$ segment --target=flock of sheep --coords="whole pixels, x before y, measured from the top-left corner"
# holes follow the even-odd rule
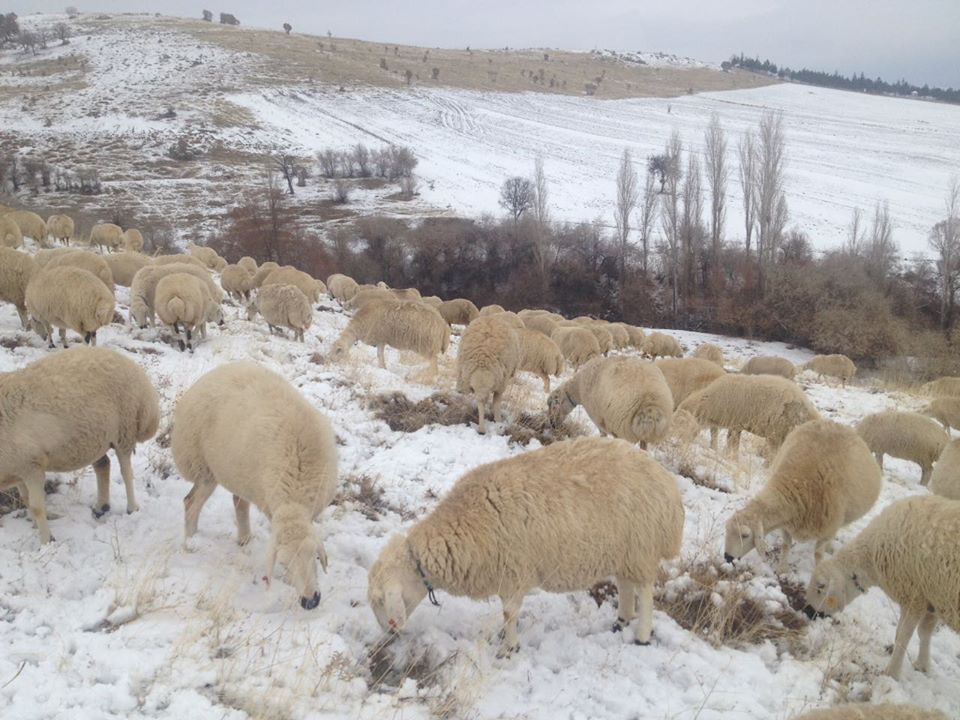
[[[713,449],[725,429],[728,451],[738,452],[742,431],[764,438],[773,456],[765,486],[726,522],[725,560],[733,563],[752,550],[767,553],[767,535],[778,530],[783,534],[780,568],[793,541],[814,541],[816,566],[807,588],[808,616],[835,613],[876,585],[902,608],[888,674],[898,678],[908,642],[916,630],[921,642],[916,668],[928,670],[930,637],[939,621],[960,632],[960,440],[950,441],[949,428],[960,428],[960,378],[943,378],[925,387],[933,399],[926,413],[890,411],[865,417],[855,429],[822,418],[793,377],[799,369],[783,357],[754,357],[738,372],[726,372],[721,348],[704,343],[688,358],[673,336],[585,317],[570,320],[544,310],[509,311],[495,304],[479,309],[470,300],[422,297],[417,290],[361,285],[339,273],[322,282],[301,271],[244,258],[232,266],[207,247],[191,246],[185,255],[144,256],[140,232],[107,224],[93,227],[89,242],[107,253],[72,247],[73,221],[59,214],[45,222],[33,213],[0,211],[0,300],[15,304],[24,328],[34,328],[53,348],[53,330],[77,332],[88,346],[57,352],[0,378],[0,488],[18,487],[44,544],[52,539],[44,507],[44,474],[93,466],[98,486],[95,515],[109,511],[110,447],[115,451],[125,485],[128,513],[137,510],[130,453],[154,435],[160,422],[159,397],[140,365],[108,349],[94,347],[98,328],[114,321],[114,285],[131,287],[129,322],[142,328],[159,320],[174,331],[181,349],[192,348],[210,321],[222,323],[224,296],[246,305],[249,319],[261,314],[272,332],[291,331],[300,342],[312,322],[313,307],[326,292],[352,314],[330,357],[340,360],[357,341],[375,347],[382,368],[387,347],[423,355],[433,377],[454,333],[461,335],[456,362],[456,390],[477,400],[479,432],[487,432],[488,408],[499,424],[503,395],[519,371],[542,379],[550,421],[556,424],[580,405],[602,435],[563,441],[468,471],[426,517],[389,541],[369,571],[368,601],[382,629],[399,634],[417,605],[440,590],[473,598],[500,597],[505,621],[500,656],[519,650],[516,622],[525,595],[536,588],[559,593],[579,590],[614,576],[620,604],[614,629],[641,645],[651,642],[654,587],[660,562],[680,554],[685,512],[676,481],[645,449],[672,436],[689,441],[708,428]],[[223,365],[203,376],[179,398],[172,416],[171,451],[180,475],[194,485],[184,499],[186,536],[196,532],[202,507],[219,484],[233,494],[239,544],[249,541],[251,502],[271,519],[268,579],[279,561],[307,610],[318,606],[317,559],[326,567],[326,554],[313,522],[332,500],[338,487],[335,439],[330,423],[283,378],[250,361]],[[884,454],[916,462],[934,494],[910,497],[887,506],[856,538],[826,559],[838,530],[867,514],[880,494]],[[845,355],[816,356],[803,369],[847,383],[857,370]],[[941,717],[889,706],[881,717]],[[550,392],[551,379],[570,364],[574,375]],[[25,237],[40,246],[32,255],[18,250]],[[875,716],[812,714],[808,718]],[[644,357],[614,352],[633,347]]]

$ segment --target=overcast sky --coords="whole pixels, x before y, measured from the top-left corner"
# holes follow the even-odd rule
[[[658,50],[716,62],[740,51],[791,66],[880,76],[889,81],[904,78],[916,84],[960,87],[960,0],[405,0],[287,0],[275,3],[252,0],[102,0],[87,6],[80,0],[10,0],[1,4],[23,14],[36,11],[60,11],[73,1],[83,11],[147,11],[198,17],[202,8],[235,13],[243,24],[278,28],[286,20],[298,31],[346,36],[379,41],[443,47],[546,47],[572,49]]]

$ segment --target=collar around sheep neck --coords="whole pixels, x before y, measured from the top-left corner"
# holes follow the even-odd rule
[[[853,573],[851,577],[852,582],[858,591],[862,594],[866,594],[867,591],[861,583],[858,578],[856,573]]]
[[[439,607],[440,604],[435,595],[435,589],[431,582],[427,578],[420,561],[416,556],[408,541],[408,548],[410,556],[414,563],[416,570],[422,581],[426,589],[429,600],[432,605]]]

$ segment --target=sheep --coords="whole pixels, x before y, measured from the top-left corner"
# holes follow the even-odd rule
[[[676,557],[680,551],[685,512],[675,480],[655,460],[624,441],[608,438],[581,438],[562,442],[473,469],[461,477],[430,514],[412,526],[406,534],[393,535],[368,571],[368,601],[382,629],[399,634],[422,599],[437,590],[481,600],[496,594],[501,599],[505,627],[499,657],[519,651],[517,621],[525,594],[538,587],[549,592],[570,592],[587,588],[597,581],[615,575],[619,591],[619,609],[613,632],[621,631],[639,614],[634,642],[647,646],[652,634],[653,591],[660,561]]]
[[[505,308],[500,305],[496,304],[491,304],[483,307],[478,313],[483,316],[501,313],[505,312]]]
[[[212,248],[205,246],[200,246],[190,243],[187,247],[187,253],[201,262],[203,266],[209,269],[215,269],[220,259],[219,254]]]
[[[957,562],[957,539],[960,535],[960,503],[950,499],[929,495],[910,497],[891,503],[854,538],[831,558],[819,564],[812,574],[806,593],[808,616],[838,612],[874,585],[878,586],[901,607],[893,652],[885,673],[895,679],[899,678],[903,658],[912,635],[917,627],[920,644],[915,669],[925,673],[929,667],[930,638],[939,619],[956,632],[960,632],[960,572]]]
[[[950,428],[960,429],[960,397],[937,397],[931,401],[923,413],[939,422],[943,425],[945,431],[949,432]]]
[[[559,348],[552,340],[541,333],[525,329],[516,330],[520,344],[520,359],[518,370],[532,373],[536,375],[542,380],[545,394],[550,392],[550,375],[559,376],[564,372],[564,358]]]
[[[258,265],[254,258],[247,256],[243,256],[237,261],[236,265],[244,269],[249,275],[253,276],[257,273]]]
[[[792,720],[948,720],[942,712],[913,705],[893,704],[850,703],[835,706],[831,708],[812,711],[799,716],[795,716]]]
[[[566,327],[560,326],[554,330],[550,337],[558,346],[566,359],[575,369],[579,369],[582,365],[594,358],[600,356],[600,347],[593,333],[583,327]]]
[[[45,267],[53,258],[72,253],[77,252],[79,248],[75,247],[57,247],[59,248],[46,249],[46,248],[38,250],[34,255],[34,259],[40,268]]]
[[[263,263],[259,266],[255,275],[254,276],[254,288],[260,288],[265,280],[270,274],[272,272],[280,267],[276,262],[268,261]]]
[[[141,269],[152,264],[151,258],[142,254],[135,252],[124,251],[119,253],[108,254],[103,257],[111,272],[112,278],[115,284],[124,287],[130,287],[137,272]]]
[[[213,281],[208,271],[193,264],[174,264],[160,265],[153,264],[145,267],[136,273],[131,284],[130,322],[141,329],[146,328],[148,321],[152,326],[155,322],[154,309],[154,299],[156,286],[161,278],[174,273],[188,273],[202,280],[210,296],[211,301],[219,305],[223,298],[223,294]]]
[[[159,266],[164,266],[172,264],[188,264],[205,271],[209,270],[208,266],[199,259],[191,255],[183,254],[165,254],[153,256],[152,260],[154,265]]]
[[[658,332],[653,332],[645,336],[640,349],[642,354],[650,358],[665,357],[682,357],[683,353],[682,349],[678,341],[674,337]]]
[[[724,370],[713,362],[702,358],[691,357],[689,358],[663,358],[656,360],[655,364],[663,374],[672,394],[675,409],[691,394],[707,386],[715,380],[726,374]]]
[[[464,394],[473,393],[478,406],[478,429],[481,434],[486,432],[486,421],[485,414],[487,399],[491,398],[495,423],[501,422],[500,404],[503,393],[518,369],[521,359],[521,347],[517,331],[498,319],[498,314],[488,316],[480,316],[468,325],[460,342],[457,359],[457,391]]]
[[[882,473],[866,444],[852,428],[827,420],[813,420],[796,427],[787,437],[773,461],[767,482],[745,507],[733,514],[727,522],[724,553],[725,561],[732,562],[755,548],[763,555],[767,550],[765,535],[780,529],[785,537],[780,559],[780,573],[786,573],[788,554],[793,541],[815,540],[815,563],[821,562],[824,548],[834,539],[838,530],[865,515],[874,504],[880,494]]]
[[[46,235],[63,244],[69,246],[70,242],[74,235],[75,225],[73,219],[66,215],[60,214],[54,214],[49,217],[46,222]]]
[[[817,355],[803,365],[803,369],[815,372],[820,380],[825,376],[829,376],[839,378],[843,386],[855,375],[857,367],[850,358],[842,354],[832,354],[830,355]]]
[[[519,330],[526,329],[523,320],[519,318],[519,316],[511,311],[503,311],[505,312],[489,314],[483,317],[496,317],[498,321],[502,322],[515,330]]]
[[[140,231],[136,229],[131,228],[124,231],[121,243],[124,250],[130,252],[142,252],[144,245],[144,239]]]
[[[367,303],[356,312],[333,346],[331,354],[335,360],[345,356],[349,349],[357,341],[376,347],[379,366],[386,369],[384,351],[386,346],[414,352],[430,360],[430,372],[435,375],[438,371],[438,355],[445,353],[448,347],[450,338],[449,327],[436,310],[417,302],[394,300]]]
[[[921,469],[921,485],[927,485],[933,465],[950,439],[935,421],[918,413],[897,411],[885,411],[867,416],[858,423],[856,429],[875,455],[879,465],[883,469],[883,458],[885,454],[910,461],[919,465]]]
[[[359,287],[355,280],[345,275],[338,273],[330,275],[327,279],[327,283],[328,292],[332,298],[336,300],[342,305],[348,302],[357,294]]]
[[[545,313],[541,315],[531,315],[521,316],[526,329],[538,332],[550,338],[554,331],[558,326],[558,322]]]
[[[421,297],[420,300],[421,302],[437,309],[444,301],[438,296],[432,295],[434,296],[429,296]]]
[[[220,284],[227,295],[237,301],[249,301],[251,292],[254,288],[254,278],[246,269],[238,265],[228,265],[221,271]]]
[[[724,367],[724,357],[722,349],[717,345],[710,343],[702,343],[693,352],[692,357],[706,360],[715,364],[722,368]]]
[[[29,238],[33,240],[42,247],[46,247],[47,243],[47,229],[45,221],[36,213],[29,211],[22,210],[20,211],[13,211],[6,214],[7,218],[15,223],[23,238]]]
[[[55,354],[31,363],[21,370],[0,374],[0,481],[0,490],[16,485],[38,529],[41,543],[52,541],[45,510],[44,487],[46,472],[71,472],[92,464],[97,478],[97,501],[92,513],[99,518],[110,509],[110,462],[106,452],[112,447],[118,460],[126,491],[128,514],[137,511],[131,455],[136,445],[152,438],[157,431],[160,413],[158,395],[143,369],[136,363],[109,349],[78,347]]]
[[[193,332],[206,322],[207,297],[202,279],[187,273],[171,273],[159,279],[155,289],[154,306],[157,314],[162,323],[173,328],[177,335],[179,348],[182,352],[186,349],[193,351]],[[185,341],[180,337],[181,331],[185,335]]]
[[[930,491],[934,494],[956,500],[960,500],[960,440],[952,440],[947,445],[939,457],[932,472],[929,487]]]
[[[960,396],[960,377],[942,377],[927,383],[922,388],[924,394],[937,397],[952,396]]]
[[[791,430],[802,423],[820,418],[816,410],[801,388],[791,381],[781,377],[766,375],[753,376],[725,374],[704,388],[689,395],[678,408],[691,412],[701,424],[710,427],[712,449],[716,450],[718,429],[727,428],[727,448],[738,454],[741,431],[746,431],[765,438],[772,448],[778,448]]]
[[[595,358],[585,365],[570,379],[551,393],[548,399],[548,413],[552,424],[557,425],[578,405],[582,405],[602,436],[609,435],[638,444],[645,450],[648,444],[660,442],[667,434],[673,413],[673,400],[663,375],[653,363],[634,358],[613,357],[609,358]]]
[[[271,284],[280,284],[293,285],[299,288],[312,303],[318,302],[321,293],[326,291],[326,287],[319,281],[314,279],[310,275],[291,266],[283,266],[271,272],[264,280],[260,287]]]
[[[358,311],[370,303],[379,301],[386,302],[397,302],[396,297],[388,290],[374,287],[361,289],[355,294],[351,300],[344,304],[350,310]]]
[[[304,609],[313,609],[320,603],[316,567],[318,557],[325,571],[328,557],[312,523],[333,499],[337,489],[337,453],[334,433],[329,420],[315,409],[286,379],[250,361],[225,364],[203,376],[181,396],[174,410],[171,448],[174,462],[181,476],[194,485],[184,499],[185,534],[188,539],[196,533],[201,509],[219,484],[232,493],[240,546],[251,540],[249,510],[251,502],[271,519],[267,577],[271,578],[277,560],[287,568]]]
[[[13,219],[8,215],[0,215],[0,246],[10,248],[18,248],[22,246],[23,237],[19,227]]]
[[[415,288],[409,288],[405,289],[390,289],[390,291],[398,300],[417,301],[421,301],[421,293]]]
[[[624,324],[630,337],[630,345],[638,350],[642,350],[645,337],[644,331],[640,328],[629,324]]]
[[[797,370],[796,366],[791,362],[784,358],[776,356],[756,356],[749,359],[741,369],[741,373],[747,375],[768,375],[779,376],[791,380],[795,377]]]
[[[289,328],[297,341],[304,342],[304,333],[312,325],[313,309],[308,299],[297,287],[290,285],[265,285],[259,292],[256,300],[248,305],[248,320],[253,320],[258,312],[263,316],[271,333],[280,332],[282,328]]]
[[[441,302],[437,309],[446,322],[450,325],[458,324],[461,325],[467,325],[479,316],[479,311],[474,303],[467,299],[461,298]]]
[[[112,273],[108,264],[103,257],[92,252],[79,249],[74,249],[70,251],[55,254],[42,266],[46,270],[61,267],[76,267],[86,270],[94,275],[103,282],[112,293],[115,289]]]
[[[123,232],[121,227],[112,223],[100,223],[94,225],[90,232],[89,241],[89,245],[92,247],[96,245],[102,252],[104,248],[111,252],[120,248],[123,242]]]
[[[592,323],[584,326],[592,333],[596,339],[602,355],[607,355],[609,351],[613,349],[614,343],[611,333],[603,327],[595,323]]]
[[[49,341],[49,347],[54,348],[53,327],[57,327],[63,347],[67,347],[66,330],[70,329],[81,335],[85,344],[96,345],[97,330],[113,321],[115,303],[114,295],[101,280],[87,270],[67,266],[52,268],[44,268],[35,274],[26,288],[25,299],[26,310],[42,338]]]
[[[616,349],[624,349],[630,347],[630,335],[623,323],[608,323],[604,322],[602,326],[609,332],[613,340],[613,344]]]
[[[23,328],[27,329],[29,325],[25,299],[26,290],[32,278],[40,269],[32,257],[14,249],[0,246],[0,301],[12,303],[16,308]]]

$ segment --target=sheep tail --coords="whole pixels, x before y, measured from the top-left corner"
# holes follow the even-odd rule
[[[632,429],[635,437],[639,437],[644,438],[658,435],[667,419],[662,409],[654,406],[644,406],[633,416]]]
[[[185,316],[185,311],[186,307],[182,298],[178,297],[173,297],[167,302],[167,307],[173,317],[182,318]]]

